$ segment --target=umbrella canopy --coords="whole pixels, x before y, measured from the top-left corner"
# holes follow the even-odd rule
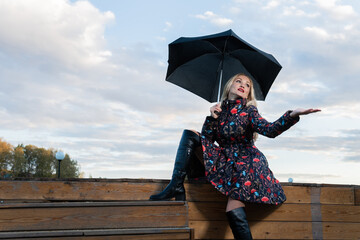
[[[169,54],[167,75],[166,80],[186,89],[203,98],[210,102],[218,101],[223,88],[228,79],[238,73],[244,73],[250,76],[254,82],[255,94],[257,100],[264,100],[271,86],[282,67],[272,55],[264,52],[251,45],[239,37],[230,29],[230,30],[216,34],[199,37],[182,37],[169,44]]]

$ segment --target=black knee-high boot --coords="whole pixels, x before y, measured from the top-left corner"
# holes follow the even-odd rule
[[[184,201],[186,200],[184,185],[183,185],[190,161],[194,153],[195,148],[201,144],[200,136],[192,131],[188,130],[184,130],[179,145],[177,152],[173,171],[172,178],[170,182],[166,188],[160,193],[155,195],[150,195],[150,200],[158,201],[163,200],[168,200],[175,197],[175,200]]]
[[[246,215],[244,208],[245,207],[240,207],[225,213],[227,217],[230,226],[232,230],[235,240],[252,240],[252,236],[250,230],[247,220]]]

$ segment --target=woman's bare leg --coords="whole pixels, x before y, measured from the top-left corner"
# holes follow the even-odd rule
[[[242,202],[238,200],[233,199],[229,197],[228,200],[226,208],[226,212],[228,212],[234,209],[241,207],[245,207],[245,204]]]

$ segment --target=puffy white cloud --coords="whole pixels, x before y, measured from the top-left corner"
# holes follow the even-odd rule
[[[315,0],[316,4],[322,9],[326,10],[326,11],[332,15],[329,15],[333,18],[338,19],[342,19],[346,18],[353,17],[356,15],[355,11],[351,5],[346,5],[338,4],[339,1],[337,0]]]
[[[305,27],[304,30],[309,32],[317,36],[318,37],[325,39],[325,40],[330,38],[330,34],[328,34],[326,30],[318,27]]]
[[[308,17],[313,18],[319,16],[319,13],[317,12],[312,13],[304,12],[306,11],[298,7],[294,6],[284,6],[283,9],[283,13],[281,13],[285,16],[293,16],[304,17]]]
[[[343,40],[345,39],[345,35],[341,33],[331,34],[328,33],[325,29],[318,27],[312,26],[314,27],[306,27],[303,29],[312,35],[318,38],[325,40]]]
[[[210,11],[206,11],[205,13],[196,15],[195,17],[201,19],[206,20],[215,25],[221,27],[223,27],[231,25],[233,22],[234,21],[228,18],[221,17],[218,15]]]
[[[30,54],[56,60],[70,67],[90,66],[103,62],[112,54],[106,47],[105,41],[103,36],[106,24],[114,20],[115,16],[112,12],[101,12],[87,1],[79,1],[72,3],[66,0],[49,0],[45,1],[37,0],[28,0],[21,1],[3,0],[0,4],[0,27],[1,43],[0,50],[5,51],[11,51],[19,55]]]
[[[165,31],[165,32],[170,30],[173,26],[172,23],[167,21],[166,23],[165,21],[165,29],[164,27],[163,31]]]
[[[279,1],[271,0],[273,1],[269,1],[266,6],[262,7],[265,9],[269,10],[274,8],[280,5],[280,2]]]

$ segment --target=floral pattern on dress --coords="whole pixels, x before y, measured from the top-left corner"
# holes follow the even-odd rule
[[[290,117],[291,111],[288,111],[274,122],[269,122],[262,117],[255,106],[246,106],[246,99],[240,99],[236,100],[227,100],[223,101],[221,106],[222,110],[217,119],[211,117],[207,117],[203,126],[201,136],[206,177],[215,188],[225,195],[234,199],[246,202],[273,204],[279,204],[285,201],[286,197],[282,188],[279,182],[274,176],[268,165],[267,160],[261,151],[254,145],[253,136],[254,132],[273,138],[277,136],[299,121],[299,117],[295,118]]]

